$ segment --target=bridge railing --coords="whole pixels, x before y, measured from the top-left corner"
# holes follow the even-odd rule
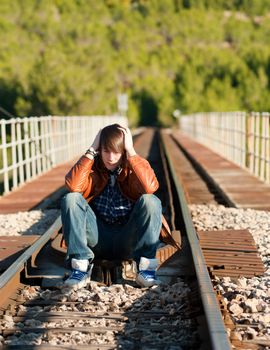
[[[179,126],[182,131],[204,145],[237,164],[265,182],[270,184],[270,113],[263,113],[227,112],[213,112],[209,113],[198,113],[190,115],[184,115],[179,118]]]
[[[47,116],[37,117],[4,119],[0,120],[0,178],[1,190],[0,194],[7,193],[16,188],[25,182],[30,180],[45,172],[58,164],[65,162],[75,157],[80,154],[89,147],[99,129],[109,124],[118,123],[124,126],[128,126],[127,118],[123,116],[71,116],[65,117]]]

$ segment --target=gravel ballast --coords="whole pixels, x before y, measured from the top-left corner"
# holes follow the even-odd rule
[[[265,266],[265,273],[259,277],[233,279],[228,277],[220,278],[216,278],[213,282],[215,288],[223,297],[229,311],[233,319],[237,325],[236,329],[232,331],[228,328],[228,333],[231,339],[254,342],[260,344],[265,344],[264,349],[269,349],[270,339],[270,214],[269,212],[246,209],[226,208],[220,205],[191,205],[190,209],[196,229],[203,231],[209,230],[246,229],[251,233],[257,245],[259,253]],[[1,235],[6,236],[29,234],[41,234],[45,232],[53,222],[60,214],[59,210],[52,209],[43,211],[39,210],[15,214],[5,215],[0,215],[0,219]],[[99,305],[104,307],[104,300],[101,300]],[[138,295],[137,298],[141,299],[143,295]],[[114,294],[115,290],[112,288],[110,291]],[[135,290],[130,290],[132,295]],[[109,304],[112,302],[108,300]]]
[[[13,315],[6,314],[0,322],[0,327],[4,334],[10,329],[16,329],[17,333],[0,337],[0,345],[37,345],[48,344],[52,346],[67,345],[71,346],[85,345],[110,345],[114,348],[131,349],[141,349],[140,343],[148,343],[143,349],[183,349],[195,349],[199,348],[199,339],[197,331],[197,320],[193,315],[189,303],[190,296],[192,292],[183,280],[179,279],[177,283],[170,285],[155,286],[151,288],[138,288],[128,285],[116,284],[109,287],[99,285],[92,281],[84,288],[76,291],[58,290],[43,290],[39,287],[25,287],[21,294],[21,298],[28,301],[49,301],[49,306],[31,306],[17,305],[16,313],[28,316],[17,322]],[[46,312],[47,318],[38,317]],[[75,320],[70,315],[79,314]],[[55,315],[62,316],[54,318],[48,315]],[[181,344],[181,348],[174,345]],[[27,331],[31,327],[31,332]]]
[[[269,349],[270,339],[270,213],[265,211],[259,211],[248,209],[225,208],[224,206],[206,205],[191,205],[190,208],[194,224],[197,230],[205,231],[208,230],[247,229],[252,235],[257,245],[259,253],[265,266],[265,273],[258,277],[248,278],[242,277],[238,279],[233,279],[229,277],[217,278],[213,282],[215,289],[222,294],[233,319],[237,325],[236,329],[232,332],[228,329],[231,339],[255,342],[259,344],[265,344],[267,349]]]
[[[52,224],[60,214],[60,210],[56,209],[48,209],[46,210],[35,210],[27,212],[21,212],[10,214],[0,214],[0,236],[9,236],[32,235],[41,235],[47,231]]]

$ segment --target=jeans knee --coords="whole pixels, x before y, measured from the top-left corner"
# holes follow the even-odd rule
[[[67,208],[74,208],[83,198],[81,193],[76,192],[72,192],[67,194],[62,198],[61,203],[61,207],[62,209]]]
[[[144,194],[140,197],[139,201],[140,201],[143,208],[150,213],[154,213],[158,214],[162,212],[162,207],[160,199],[156,196],[152,194]]]

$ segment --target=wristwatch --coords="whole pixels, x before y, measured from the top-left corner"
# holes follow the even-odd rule
[[[94,157],[95,158],[98,154],[98,152],[93,149],[95,148],[90,147],[85,153],[86,156],[88,154]]]

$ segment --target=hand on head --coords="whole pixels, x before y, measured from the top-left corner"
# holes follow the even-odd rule
[[[124,136],[124,146],[126,151],[130,156],[136,154],[135,150],[134,149],[132,135],[130,129],[127,127],[119,127],[119,129],[123,132]]]

